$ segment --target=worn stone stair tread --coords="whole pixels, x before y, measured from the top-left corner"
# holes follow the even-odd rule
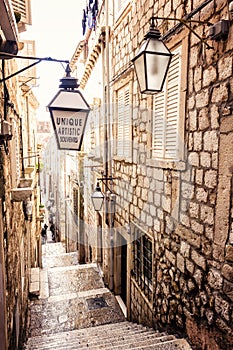
[[[52,268],[62,266],[67,266],[67,264],[70,264],[71,266],[78,265],[78,257],[77,253],[63,253],[61,254],[53,255],[45,258],[43,262],[43,267],[46,268]]]
[[[151,329],[149,328],[143,327],[139,325],[134,325],[132,326],[127,323],[123,321],[113,323],[109,324],[105,324],[87,328],[83,328],[77,329],[72,331],[73,336],[77,336],[79,334],[82,336],[95,336],[99,337],[102,333],[106,335],[106,332],[110,332],[117,335],[121,333],[130,332],[134,332],[141,333],[142,331],[146,332]],[[33,337],[35,338],[39,338],[37,339],[42,340],[41,338],[47,337],[47,339],[51,339],[50,338],[54,339],[56,337],[60,338],[60,333],[54,332],[51,331],[47,333],[44,333],[44,335],[40,335]],[[63,331],[64,335],[69,331]],[[154,334],[158,334],[160,333],[156,333],[153,329]]]
[[[167,335],[163,337],[153,337],[149,338],[146,336],[141,338],[141,339],[134,336],[132,337],[125,337],[127,338],[121,340],[111,339],[111,338],[106,342],[107,341],[103,342],[100,341],[95,343],[89,342],[91,343],[88,342],[87,346],[92,348],[94,350],[98,350],[98,347],[101,346],[101,348],[106,350],[110,347],[112,349],[122,349],[123,344],[125,349],[125,347],[126,343],[128,348],[133,348],[136,346],[141,348],[141,347],[146,345],[146,346],[171,340],[175,339],[174,338],[173,336],[167,336]],[[81,347],[80,347],[80,349],[85,349]]]
[[[67,344],[68,341],[69,346],[73,345],[78,343],[81,350],[84,346],[84,349],[87,345],[92,347],[101,346],[104,350],[110,343],[112,348],[114,348],[117,346],[124,345],[127,340],[127,344],[135,343],[135,342],[143,344],[151,342],[159,342],[167,340],[175,339],[175,336],[169,336],[164,333],[157,333],[154,331],[150,331],[152,332],[138,333],[133,332],[130,334],[124,333],[120,334],[120,335],[116,333],[103,336],[104,335],[95,335],[95,337],[87,335],[83,336],[80,333],[80,336],[75,335],[73,337],[69,335],[66,339],[65,337],[54,339],[54,338],[49,341],[44,341],[39,343],[37,348],[37,342],[33,342],[34,349],[38,349],[45,345],[50,346],[50,349],[55,349],[57,345],[62,346]]]
[[[47,349],[56,350],[59,346],[59,350],[62,346],[76,347],[74,346],[78,346],[79,350],[86,349],[86,347],[93,348],[93,350],[97,350],[98,348],[107,349],[110,347],[114,349],[125,348],[126,343],[129,348],[136,346],[142,346],[154,344],[172,340],[171,337],[165,336],[160,338],[154,337],[150,338],[146,337],[144,339],[140,339],[122,337],[122,340],[117,340],[110,338],[105,340],[99,339],[100,340],[91,341],[79,339],[72,339],[72,341],[69,339],[62,341],[64,342],[43,343],[38,346],[33,342],[33,349],[38,350]]]
[[[80,345],[78,341],[72,343],[68,342],[65,343],[64,346],[60,344],[55,344],[52,346],[45,344],[45,346],[41,345],[40,347],[27,348],[27,349],[40,350],[82,350],[86,349],[97,350],[103,349],[108,350],[119,350],[123,349],[125,350],[129,349],[142,350],[149,350],[153,349],[158,350],[191,350],[191,348],[187,342],[183,339],[175,339],[157,343],[153,342],[151,344],[140,342],[136,342],[130,343],[126,342],[118,346],[113,346],[112,343],[108,343],[106,346],[101,345],[91,345],[93,344]],[[124,345],[124,347],[121,346]]]
[[[28,342],[27,349],[40,350],[53,350],[57,349],[61,350],[92,349],[94,350],[103,349],[107,350],[112,349],[116,350],[121,349],[152,349],[171,350],[175,349],[182,350],[186,350],[191,349],[188,344],[184,339],[176,339],[173,335],[169,335],[165,333],[160,333],[150,328],[125,321],[117,323],[108,324],[87,328],[41,336],[30,338]]]

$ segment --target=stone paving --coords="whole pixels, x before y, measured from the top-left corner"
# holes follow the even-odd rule
[[[43,267],[40,272],[40,295],[38,300],[32,300],[30,307],[31,322],[29,332],[30,336],[35,336],[82,328],[112,322],[117,322],[126,320],[115,298],[109,290],[105,288],[97,266],[96,264],[78,265],[77,253],[65,253],[65,248],[62,243],[48,243],[42,245],[42,263]]]
[[[113,294],[104,286],[100,272],[96,264],[78,265],[77,252],[66,254],[63,243],[47,243],[42,245],[42,261],[43,267],[40,272],[40,293],[39,298],[31,301],[30,308],[31,318],[28,343],[24,345],[26,350],[64,350],[91,349],[95,350],[102,349],[129,349],[186,350],[192,349],[184,339],[177,339],[173,335],[169,335],[126,321],[117,301]]]

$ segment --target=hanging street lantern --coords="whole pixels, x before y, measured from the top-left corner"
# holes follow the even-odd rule
[[[80,151],[82,144],[85,127],[90,108],[88,104],[81,93],[78,89],[79,86],[76,78],[70,76],[71,70],[68,63],[66,70],[66,76],[60,80],[61,83],[59,87],[60,89],[58,92],[49,104],[48,107],[51,117],[59,149],[68,150],[75,150]]]
[[[135,69],[141,93],[150,94],[162,91],[170,63],[171,62],[172,54],[166,46],[161,39],[161,35],[159,31],[156,27],[154,22],[156,18],[152,17],[151,20],[151,24],[149,32],[145,35],[144,40],[136,56],[132,60],[134,64]]]
[[[103,194],[99,185],[99,182],[97,182],[97,185],[95,190],[91,197],[95,212],[96,211],[100,211],[102,207],[104,199],[104,194]]]

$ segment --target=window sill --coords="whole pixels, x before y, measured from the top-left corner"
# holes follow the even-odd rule
[[[157,159],[147,159],[146,161],[146,165],[148,166],[160,168],[166,169],[170,169],[180,171],[185,171],[186,169],[186,162],[177,160],[173,160]]]
[[[113,160],[120,162],[131,163],[132,163],[132,159],[131,158],[127,158],[126,156],[126,158],[122,156],[116,156],[116,154],[113,158]]]

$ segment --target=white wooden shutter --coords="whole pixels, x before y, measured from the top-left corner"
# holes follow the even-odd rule
[[[36,74],[37,76],[36,70],[36,66],[33,66],[33,67],[26,70],[21,73],[20,74],[20,81],[24,82],[32,86],[32,85],[35,86],[36,84]],[[21,49],[21,54],[28,57],[36,55],[35,51],[35,41],[33,40],[24,40],[23,42],[24,46],[22,50]],[[24,68],[32,64],[32,60],[28,59],[25,59],[17,61],[19,70]]]
[[[118,99],[117,103],[118,107],[117,106],[118,110],[117,118],[118,116],[117,125],[117,156],[127,158],[131,157],[131,147],[132,143],[131,126],[131,118],[130,99],[130,95],[129,86],[126,86],[118,91]]]
[[[115,6],[116,14],[116,18],[118,18],[126,7],[130,1],[131,0],[115,0],[116,8]]]
[[[124,133],[124,153],[125,157],[129,158],[131,155],[132,136],[131,131],[131,122],[130,103],[130,95],[129,88],[128,86],[125,90],[124,99],[124,123],[123,127]]]
[[[154,106],[154,110],[153,131],[153,157],[159,157],[159,158],[163,157],[164,151],[164,146],[165,122],[164,117],[165,119],[165,101],[164,92],[155,95]]]
[[[156,158],[173,159],[177,159],[178,151],[178,145],[179,109],[180,91],[181,59],[181,47],[173,52],[174,55],[171,62],[165,84],[164,91],[155,95],[154,100],[154,110],[153,127],[152,131],[153,135],[152,140],[152,156]]]
[[[26,24],[31,24],[31,0],[12,0],[12,4],[13,8],[14,11],[20,13],[21,15],[21,22],[25,23]]]
[[[117,130],[117,155],[119,156],[123,156],[124,152],[123,142],[124,136],[124,95],[124,90],[122,89],[118,91],[118,111]]]
[[[165,143],[166,147],[164,157],[170,159],[174,159],[177,157],[178,137],[178,126],[179,110],[180,88],[180,49],[174,53],[169,70],[167,78],[166,115],[166,124]]]

